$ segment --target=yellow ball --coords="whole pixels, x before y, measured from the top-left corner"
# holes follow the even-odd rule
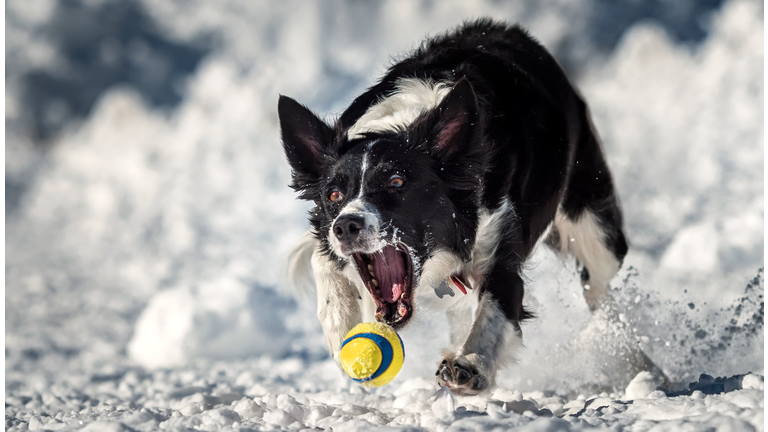
[[[401,339],[394,329],[387,324],[376,322],[360,323],[347,333],[340,352],[340,360],[343,370],[354,380],[366,387],[379,387],[387,384],[392,381],[401,369],[404,361],[404,347]]]

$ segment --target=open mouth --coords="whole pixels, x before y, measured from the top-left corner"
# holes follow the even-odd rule
[[[412,314],[412,274],[413,267],[410,255],[398,246],[387,245],[382,249],[371,254],[357,253],[353,255],[356,264],[361,277],[376,305],[376,319],[397,328],[402,327],[410,318]]]

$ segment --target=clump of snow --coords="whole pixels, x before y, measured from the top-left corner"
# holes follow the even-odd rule
[[[134,335],[127,348],[129,357],[148,367],[169,367],[183,365],[188,359],[197,357],[226,358],[244,357],[257,353],[281,356],[288,352],[291,342],[284,326],[283,318],[275,309],[262,309],[262,303],[280,304],[266,291],[261,291],[238,280],[218,279],[188,287],[179,287],[163,291],[152,298],[137,322]],[[287,335],[276,339],[275,335]]]
[[[639,372],[626,387],[625,394],[627,400],[632,400],[646,398],[662,384],[662,379],[650,372],[646,371]]]
[[[764,390],[764,377],[760,375],[749,373],[742,378],[742,389],[749,389]]]

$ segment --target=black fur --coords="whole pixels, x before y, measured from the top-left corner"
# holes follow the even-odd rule
[[[331,189],[336,187],[347,197],[357,196],[362,181],[366,186],[365,198],[380,211],[387,235],[392,236],[396,229],[403,243],[412,247],[421,264],[440,246],[447,247],[467,261],[474,245],[479,209],[497,210],[505,198],[513,204],[515,212],[504,223],[494,265],[481,289],[498,301],[507,318],[516,325],[532,315],[523,308],[522,264],[554,217],[559,204],[568,216],[577,218],[585,208],[594,211],[608,236],[610,247],[620,262],[628,248],[622,229],[622,218],[609,172],[589,119],[588,108],[552,56],[519,27],[480,20],[463,25],[458,31],[429,40],[409,56],[391,67],[381,81],[356,99],[331,128],[290,98],[280,96],[279,111],[284,147],[293,172],[292,187],[301,193],[301,198],[316,202],[309,219],[323,249],[342,266],[346,263],[332,252],[326,235],[342,204],[328,200]],[[424,114],[405,129],[369,134],[359,139],[347,140],[347,130],[375,103],[395,91],[397,79],[412,77],[456,84],[437,108]],[[376,168],[362,180],[360,168],[366,146]],[[402,189],[387,187],[387,180],[394,173],[407,179]]]

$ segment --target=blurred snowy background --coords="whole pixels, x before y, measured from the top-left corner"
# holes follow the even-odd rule
[[[308,226],[305,216],[308,205],[295,199],[280,144],[276,108],[278,94],[287,94],[332,118],[381,75],[391,60],[417,46],[425,35],[446,31],[468,18],[487,16],[521,23],[555,55],[587,98],[619,189],[632,248],[613,286],[623,309],[626,328],[673,381],[684,383],[703,373],[722,375],[763,371],[764,150],[763,3],[749,0],[405,1],[334,1],[13,0],[6,2],[6,398],[43,392],[56,385],[72,388],[159,367],[171,374],[192,363],[220,360],[243,373],[272,366],[279,371],[255,381],[314,390],[348,385],[328,360],[312,305],[297,304],[283,289],[285,253]],[[529,301],[540,318],[524,327],[527,348],[519,364],[502,381],[511,388],[567,391],[582,383],[605,382],[604,332],[583,332],[594,325],[582,298],[574,265],[541,250],[530,262]],[[398,380],[431,375],[440,348],[448,341],[442,316],[422,320],[402,335],[409,351],[409,369]]]

